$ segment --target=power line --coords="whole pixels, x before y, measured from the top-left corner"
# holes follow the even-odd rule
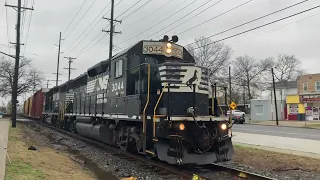
[[[229,10],[222,13],[212,18],[197,25],[184,31],[180,33],[177,34],[181,34],[190,30],[201,25],[210,21],[221,16],[230,12],[250,2],[254,0],[249,0],[231,9],[229,9]],[[128,39],[120,43],[121,44],[127,41],[128,41]],[[125,48],[132,46],[130,45],[126,47]]]
[[[101,41],[106,35],[106,34],[103,36],[97,41],[93,44],[86,50],[84,52],[80,52],[82,51],[98,38],[102,33],[101,31],[95,38],[91,41],[81,50],[77,53],[76,57],[78,57],[85,53],[86,52],[90,49],[95,45]],[[118,1],[120,2],[113,7],[115,7],[120,4],[122,0],[120,1]],[[80,43],[85,37],[76,45],[77,47]],[[109,25],[104,28],[105,29],[107,28],[111,25]],[[70,53],[75,47],[70,51],[68,52]],[[101,18],[104,19],[108,19],[106,18]],[[118,19],[119,15],[118,17],[115,18]],[[129,7],[127,10],[130,9]],[[107,11],[109,12],[112,10]],[[99,22],[101,20],[100,18]],[[121,21],[116,21],[119,22]]]
[[[247,1],[233,8],[218,15],[203,22],[184,31],[177,34],[177,35],[182,34],[190,30],[195,28],[208,22],[219,17],[232,11],[238,8],[247,4],[252,1],[254,0],[250,0],[248,1]]]
[[[85,49],[93,42],[97,39],[99,38],[99,37],[102,33],[101,31],[93,40],[82,49],[80,50],[76,56],[77,57],[81,56],[83,54],[89,50],[90,48],[91,50],[91,48],[94,44],[86,50],[84,52],[83,50]],[[97,42],[101,41],[105,35],[104,36],[100,38]]]
[[[156,12],[167,5],[168,4],[172,2],[171,0],[169,0],[169,1],[161,6],[157,9],[153,11],[149,14],[143,17],[131,24],[127,26],[127,29],[133,26],[134,24],[135,26],[138,22],[142,22],[142,20],[143,20],[148,17],[149,17]]]
[[[124,14],[132,8],[142,0],[139,0],[131,6],[119,15],[117,16],[119,17]]]
[[[21,38],[23,41],[24,29],[24,25],[26,17],[27,12],[25,11],[24,10],[22,14],[21,29]],[[28,1],[29,0],[24,0],[23,7],[27,7]]]
[[[146,5],[153,0],[149,0],[143,4],[133,11],[125,16],[125,17],[122,18],[122,20],[126,19],[127,17],[137,12],[139,12],[137,11]]]
[[[255,30],[269,25],[284,20],[298,15],[309,11],[320,7],[320,5],[313,7],[303,11],[298,12],[298,13],[293,14],[289,16],[283,17],[285,18],[278,19],[274,21],[258,26],[254,28],[252,28],[248,30],[235,34],[219,40],[215,41],[199,47],[193,48],[192,50],[198,49],[215,43],[222,41],[238,36],[249,32]]]
[[[212,35],[205,38],[203,39],[207,39],[221,34],[229,31],[243,26],[251,23],[264,18],[280,12],[296,6],[308,1],[309,0],[305,0],[300,2],[299,2],[295,4],[291,5],[281,9],[268,14],[262,16],[249,21],[236,26],[223,31]],[[197,43],[198,42],[200,41],[198,41],[191,43],[186,45],[186,46]]]
[[[270,30],[256,35],[248,38],[243,39],[232,44],[236,44],[241,42],[244,41],[254,38],[258,36],[272,32],[280,29],[290,25],[298,22],[301,21],[311,18],[315,16],[316,16],[320,15],[320,13],[316,13],[318,14],[314,14],[310,16],[303,18],[300,19],[286,24],[284,25]]]
[[[29,21],[27,33],[26,41],[23,54],[23,57],[27,48],[27,44],[28,40],[29,31],[31,23],[31,22],[33,11],[31,11],[30,20]],[[32,5],[32,9],[34,6],[34,0],[33,0]]]
[[[147,31],[158,25],[166,20],[170,17],[180,12],[186,8],[187,7],[196,2],[196,0],[193,0],[193,1],[185,6],[174,13],[164,18],[164,19],[150,27],[139,33],[130,38],[127,39],[118,44],[118,45],[123,44],[123,43],[128,41]],[[176,6],[173,6],[175,7],[171,10],[167,12],[172,12],[174,8],[175,10]],[[185,3],[183,0],[181,4],[183,3]],[[180,4],[178,5],[179,7],[180,5]]]
[[[183,16],[177,20],[166,26],[164,27],[166,28],[161,29],[158,31],[144,38],[145,39],[146,39],[160,32],[168,27],[169,27],[184,18],[188,16],[186,15],[187,16]],[[220,0],[218,1],[210,6],[209,6],[204,10],[203,10],[195,15],[188,19],[182,23],[180,23],[180,25],[186,22],[202,13],[214,6],[220,2],[224,0]],[[198,7],[188,14],[188,15],[192,13],[193,12],[194,12],[207,4],[213,0],[209,0],[207,1]],[[164,34],[168,32],[173,29],[175,28],[171,28],[170,30],[164,33]]]
[[[109,2],[93,21],[91,23],[86,29],[86,30],[82,32],[82,34],[77,37],[75,41],[71,44],[72,45],[68,47],[66,51],[68,51],[81,36],[87,31],[94,22],[95,21],[98,19],[103,12],[108,6],[111,2],[110,0]],[[69,53],[83,41],[92,31],[98,24],[102,19],[100,17],[99,21],[96,22],[96,23],[85,36],[86,37],[84,37],[77,43],[75,47],[71,49],[68,53]],[[116,7],[124,0],[120,0],[115,6]],[[111,11],[112,10],[107,10],[109,11],[105,13],[107,13]],[[105,28],[107,28],[106,26]]]
[[[63,32],[64,35],[68,29],[79,13],[86,2],[88,0],[84,0],[84,1],[79,9],[71,21],[67,27]]]
[[[93,0],[93,1],[89,7],[83,15],[76,24],[70,32],[64,39],[67,39],[71,33],[78,25],[88,12],[94,4],[96,1],[97,0]]]
[[[8,51],[10,55],[11,53],[10,45],[9,30],[9,25],[8,21],[9,23],[8,18],[8,13],[7,8],[5,8],[6,10],[6,18],[7,32],[8,46]],[[11,57],[8,57],[8,61],[9,59]]]
[[[68,50],[73,46],[78,40],[90,27],[101,15],[106,8],[107,8],[111,1],[102,9],[102,10],[96,17],[82,33],[77,37],[75,41],[73,41],[73,43],[67,48],[65,52],[67,53],[67,50],[68,52],[69,53],[83,41],[92,31],[98,24],[102,19],[100,17],[99,21],[96,22],[96,23],[88,32],[76,45],[76,46],[69,51]]]

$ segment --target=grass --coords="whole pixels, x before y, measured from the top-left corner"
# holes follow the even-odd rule
[[[302,167],[305,169],[317,172],[320,172],[319,159],[289,154],[282,153],[259,149],[242,145],[234,144],[235,154],[233,158],[233,161],[238,163],[243,164],[263,170],[267,170],[272,171],[276,169]]]
[[[44,180],[75,180],[84,179],[89,180],[94,179],[92,174],[86,170],[84,170],[82,166],[73,161],[67,153],[53,149],[45,141],[46,137],[44,137],[37,132],[32,130],[28,127],[23,124],[18,123],[16,128],[9,128],[8,147],[8,153],[11,159],[11,165],[7,160],[6,167],[5,180]],[[28,150],[28,147],[32,145],[38,149],[36,151]]]
[[[316,128],[320,129],[320,124],[310,124],[305,127],[312,128]]]
[[[43,171],[36,169],[29,163],[17,160],[18,161],[12,161],[12,163],[6,165],[6,173],[5,180],[16,180],[29,179],[36,180],[45,179],[46,176],[45,175]]]
[[[26,162],[25,163],[24,158],[22,158],[20,153],[16,154],[14,154],[17,147],[20,147],[21,143],[20,140],[19,142],[21,136],[19,128],[12,128],[10,124],[10,126],[8,140],[8,153],[12,159],[11,160],[11,165],[7,160],[6,165],[6,167],[5,180],[26,180],[24,179],[30,180],[28,179],[36,180],[45,179],[45,175],[43,171],[37,169],[30,164],[32,163]]]

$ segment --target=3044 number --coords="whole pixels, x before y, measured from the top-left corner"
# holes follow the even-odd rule
[[[162,53],[163,51],[163,47],[159,46],[144,46],[144,53]]]
[[[124,89],[123,81],[115,83],[112,84],[112,92],[119,91]]]

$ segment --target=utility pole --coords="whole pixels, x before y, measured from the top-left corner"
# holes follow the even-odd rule
[[[26,10],[34,10],[33,8],[21,7],[21,0],[18,0],[18,4],[17,6],[4,4],[6,5],[5,6],[14,8],[17,12],[17,17],[16,36],[16,47],[15,64],[13,81],[12,94],[12,114],[11,118],[12,122],[12,127],[15,128],[16,126],[16,116],[17,108],[16,110],[17,99],[17,95],[18,77],[19,68],[20,52],[20,33],[21,27],[20,29],[21,21],[21,9]]]
[[[57,70],[55,74],[56,74],[56,86],[58,86],[59,76],[60,75],[62,74],[59,74],[59,66],[60,54],[61,40],[62,40],[61,37],[61,33],[60,31],[59,38],[58,53],[57,66]]]
[[[113,35],[116,34],[121,34],[121,32],[118,32],[114,31],[114,26],[115,28],[114,22],[117,22],[121,24],[122,22],[123,21],[115,20],[114,17],[114,0],[111,0],[111,18],[107,18],[103,17],[103,19],[105,19],[109,20],[110,24],[110,29],[109,31],[105,30],[102,29],[102,32],[106,32],[110,34],[110,38],[109,51],[109,68],[110,69],[112,54],[113,46]],[[110,74],[110,70],[109,71],[109,75]]]
[[[229,105],[230,105],[232,101],[232,97],[231,92],[232,94],[231,88],[232,90],[231,83],[231,66],[229,66],[229,99],[230,97],[229,101]],[[229,120],[230,125],[232,122],[232,111],[230,108],[230,110],[229,117],[230,115]]]
[[[47,80],[46,88],[47,87],[48,88],[50,84],[48,83],[51,81],[57,81],[55,80]],[[59,81],[61,81],[60,79]]]
[[[276,120],[276,125],[279,125],[278,118],[277,102],[276,97],[275,82],[274,75],[274,71],[272,67],[271,69],[273,82],[273,86],[274,96],[275,106]]]
[[[75,70],[75,68],[71,68],[71,64],[73,61],[72,60],[77,58],[69,57],[63,57],[69,60],[68,61],[69,67],[68,68],[64,68],[64,69],[68,69],[69,73],[68,71],[68,82],[70,80],[71,72],[71,70]]]

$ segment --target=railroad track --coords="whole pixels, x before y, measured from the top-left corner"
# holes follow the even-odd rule
[[[118,153],[117,155],[123,158],[128,159],[128,158],[144,162],[150,165],[161,169],[169,173],[177,175],[187,180],[208,180],[213,179],[207,175],[202,175],[206,172],[210,172],[212,173],[221,171],[226,172],[236,179],[260,180],[274,180],[272,178],[242,170],[235,168],[233,168],[218,164],[206,165],[207,166],[188,167],[171,165],[160,161],[148,159],[141,155],[135,154],[125,151],[119,149],[119,148],[94,140],[83,137],[68,131],[63,130],[41,122],[37,121],[37,123],[50,129],[54,130],[63,134],[97,147],[100,148],[110,150]]]

